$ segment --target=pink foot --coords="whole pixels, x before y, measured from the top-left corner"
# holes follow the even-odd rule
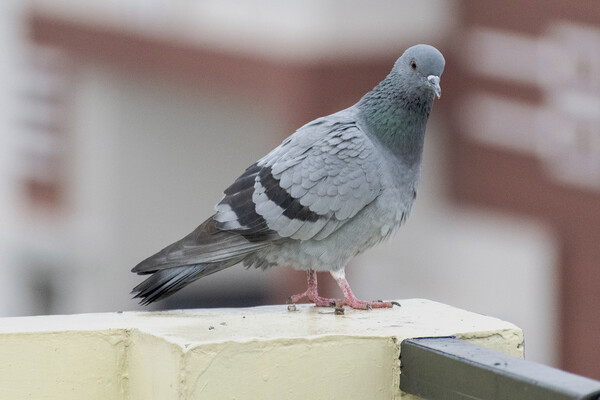
[[[380,300],[370,301],[362,301],[357,299],[354,297],[352,298],[347,298],[343,300],[341,305],[345,305],[350,307],[354,309],[368,310],[374,308],[392,308],[394,303],[388,302],[384,302]]]
[[[344,269],[336,271],[330,271],[331,275],[333,276],[344,295],[344,300],[340,303],[336,303],[336,307],[346,305],[354,309],[358,309],[365,310],[375,308],[392,308],[394,304],[400,305],[394,302],[384,302],[380,300],[370,301],[362,301],[357,299],[354,295],[345,277]]]
[[[288,297],[288,303],[294,304],[306,297],[307,298],[318,307],[332,307],[342,300],[322,297],[318,295],[317,284],[317,273],[313,270],[309,270],[307,273],[308,288],[305,292]]]
[[[327,298],[316,295],[314,295],[308,291],[302,293],[291,296],[288,299],[288,303],[294,304],[306,297],[307,298],[318,307],[334,307],[338,302],[343,300],[331,298]]]

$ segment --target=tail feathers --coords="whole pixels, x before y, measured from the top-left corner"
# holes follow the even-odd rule
[[[191,233],[182,239],[170,245],[141,262],[133,268],[132,272],[139,274],[149,274],[165,269],[171,269],[184,265],[210,265],[228,263],[234,259],[241,261],[243,257],[269,245],[269,241],[254,242],[247,239],[242,234],[218,229],[213,215]]]
[[[234,264],[228,263],[226,264],[204,264],[180,266],[157,271],[134,288],[131,293],[136,298],[140,298],[140,304],[147,305],[155,301],[163,299],[171,295],[191,283],[200,278],[227,268]]]
[[[145,305],[167,297],[187,285],[198,279],[234,265],[242,261],[249,255],[270,245],[270,241],[250,241],[239,233],[221,230],[217,227],[213,215],[191,233],[182,239],[168,246],[156,254],[144,260],[133,268],[132,272],[142,275],[153,274],[133,289],[134,298],[141,298],[140,303]]]

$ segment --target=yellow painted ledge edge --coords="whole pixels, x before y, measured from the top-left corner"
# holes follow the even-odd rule
[[[265,399],[272,398],[303,399],[308,397],[328,399],[375,399],[410,398],[399,391],[400,367],[400,343],[404,338],[452,335],[520,358],[523,354],[523,335],[520,329],[509,323],[426,300],[402,300],[403,307],[397,310],[349,311],[343,316],[336,316],[325,310],[306,305],[299,306],[297,312],[288,312],[285,305],[240,309],[170,311],[166,312],[93,314],[70,316],[0,319],[0,398],[23,399],[186,399]],[[32,327],[38,323],[33,332],[22,331],[28,326]],[[64,331],[52,330],[61,326],[66,327]],[[16,325],[8,329],[6,322]]]

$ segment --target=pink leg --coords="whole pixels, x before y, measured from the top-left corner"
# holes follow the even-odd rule
[[[357,299],[354,295],[347,280],[346,281],[344,270],[340,270],[338,271],[331,271],[331,274],[335,279],[344,295],[344,300],[340,303],[341,302],[336,303],[336,306],[341,306],[346,305],[352,307],[350,308],[358,309],[385,308],[389,308],[393,307],[393,303],[389,302],[384,302],[379,300],[373,301],[362,301]]]
[[[317,276],[317,272],[313,270],[308,270],[307,273],[308,288],[305,292],[291,296],[289,297],[288,302],[294,304],[306,297],[317,306],[322,307],[332,307],[343,300],[325,298],[318,295]]]

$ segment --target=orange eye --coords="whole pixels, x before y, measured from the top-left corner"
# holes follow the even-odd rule
[[[416,70],[417,69],[417,65],[415,61],[411,61],[410,65],[413,70]]]

